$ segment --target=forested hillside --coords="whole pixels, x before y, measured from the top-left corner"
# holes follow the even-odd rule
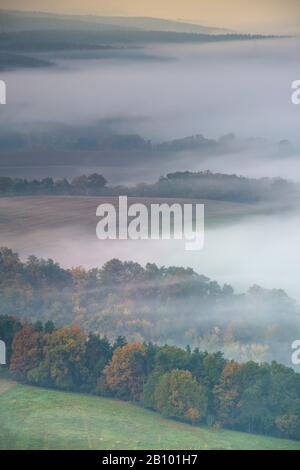
[[[106,337],[93,334],[86,335],[78,326],[56,328],[53,322],[31,324],[2,316],[0,320],[0,337],[6,340],[9,353],[8,358],[10,371],[17,380],[44,387],[92,393],[134,402],[152,410],[160,412],[163,416],[195,424],[205,423],[218,429],[222,427],[269,435],[300,439],[300,374],[276,362],[259,364],[251,361],[244,363],[226,360],[220,352],[210,353],[189,348],[183,349],[172,346],[158,346],[152,343],[132,342],[128,344],[124,337],[118,337],[114,343],[110,343]]]
[[[173,267],[162,267],[149,263],[145,267],[133,262],[123,262],[113,259],[101,267],[89,270],[78,267],[68,270],[51,260],[42,260],[32,256],[23,263],[15,252],[3,247],[0,251],[0,290],[1,314],[12,315],[35,322],[52,320],[58,326],[76,323],[87,332],[101,333],[111,339],[124,335],[131,341],[149,341],[195,347],[212,351],[223,350],[227,357],[243,360],[253,359],[259,361],[275,359],[290,365],[291,344],[300,328],[300,307],[281,290],[267,290],[255,285],[243,294],[236,294],[230,285],[221,285],[189,268]]]

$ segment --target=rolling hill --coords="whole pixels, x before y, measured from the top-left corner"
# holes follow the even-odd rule
[[[117,197],[63,196],[38,196],[36,197],[7,197],[0,198],[0,246],[8,246],[20,253],[22,257],[31,255],[33,253],[38,256],[57,259],[67,266],[82,265],[93,266],[102,264],[111,251],[111,257],[118,256],[129,257],[134,243],[130,239],[125,245],[118,241],[105,241],[105,251],[103,244],[96,238],[96,226],[99,219],[96,215],[96,209],[100,203],[116,203]],[[232,223],[243,217],[249,217],[260,212],[261,208],[255,205],[209,200],[197,200],[197,203],[205,204],[206,225],[214,226],[217,224]],[[147,204],[164,202],[170,204],[175,203],[196,202],[196,200],[161,198],[129,198],[129,204],[137,202]],[[148,248],[152,244],[149,239]]]
[[[215,430],[205,427],[196,427],[173,421],[164,419],[155,413],[126,402],[86,395],[61,392],[17,384],[0,378],[0,412],[1,432],[0,449],[85,449],[89,450],[108,449],[112,450],[119,449],[126,450],[148,449],[233,450],[300,450],[300,442],[254,435],[231,431]]]

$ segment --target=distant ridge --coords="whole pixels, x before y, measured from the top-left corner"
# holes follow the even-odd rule
[[[149,31],[164,31],[199,34],[231,34],[234,32],[226,29],[206,26],[187,22],[148,17],[112,16],[80,15],[73,15],[57,14],[45,12],[30,12],[11,10],[0,10],[0,31],[3,32],[38,29],[42,28],[55,29],[60,26],[66,26],[66,20],[74,27],[85,29],[91,27],[96,27],[100,25],[106,29],[131,29]]]
[[[117,26],[142,29],[149,31],[167,31],[187,33],[206,34],[231,34],[231,31],[224,28],[210,27],[188,22],[148,17],[133,17],[111,16],[92,17],[88,15],[87,19],[103,24]]]

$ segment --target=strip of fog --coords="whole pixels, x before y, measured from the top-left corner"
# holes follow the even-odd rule
[[[206,224],[204,250],[197,252],[189,252],[184,250],[185,242],[177,240],[145,240],[141,241],[123,240],[98,240],[95,233],[97,221],[96,210],[100,198],[46,198],[39,198],[12,198],[0,200],[0,245],[6,245],[19,252],[23,258],[31,254],[56,260],[68,267],[79,265],[87,267],[96,267],[113,258],[136,261],[142,264],[153,262],[162,265],[190,266],[198,272],[217,280],[221,283],[230,283],[239,291],[244,291],[255,283],[267,288],[284,288],[290,296],[300,300],[299,277],[300,212],[281,211],[268,215],[255,215],[249,205],[204,201],[206,209]]]
[[[215,137],[231,132],[246,136],[261,136],[274,139],[288,139],[299,141],[298,123],[299,109],[291,104],[291,82],[299,77],[298,53],[299,39],[283,39],[277,40],[253,41],[211,44],[203,44],[196,46],[160,46],[152,52],[169,60],[161,61],[157,60],[145,61],[138,57],[125,60],[63,61],[60,68],[40,69],[2,73],[8,89],[8,104],[3,115],[3,122],[11,127],[17,122],[45,122],[58,121],[70,123],[86,123],[98,119],[123,118],[122,129],[160,140],[199,133]]]

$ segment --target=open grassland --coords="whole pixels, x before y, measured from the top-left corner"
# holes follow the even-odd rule
[[[113,257],[122,257],[122,259],[132,259],[132,253],[151,252],[151,241],[131,243],[117,240],[101,242],[96,238],[96,227],[99,219],[96,215],[96,210],[99,204],[106,203],[112,203],[117,207],[118,198],[108,197],[89,197],[71,196],[67,197],[55,196],[42,196],[38,197],[22,197],[0,198],[0,246],[7,246],[20,254],[23,258],[33,254],[40,257],[51,258],[61,262],[64,266],[69,267],[82,264],[86,267],[92,267],[99,266]],[[199,200],[194,202],[203,203],[205,207],[205,221],[206,227],[213,226],[217,224],[228,224],[233,223],[243,217],[247,217],[255,214],[260,208],[251,205],[208,200]],[[143,198],[129,198],[129,205],[136,202],[143,203],[148,206],[152,203],[189,203],[193,200]],[[159,244],[163,249],[169,249],[169,240],[164,244]],[[154,242],[154,250],[158,242]],[[150,259],[145,259],[146,263]]]
[[[92,228],[97,220],[96,215],[96,209],[99,204],[109,203],[118,206],[118,197],[64,196],[32,196],[30,197],[0,197],[0,225],[1,233],[13,234],[22,228],[25,232],[28,230],[52,229],[64,227],[73,227],[80,226],[84,229],[89,232],[92,225]],[[205,215],[208,222],[212,219],[223,219],[253,215],[261,212],[262,208],[257,205],[204,199],[149,198],[131,197],[128,200],[128,205],[136,203],[140,203],[144,204],[148,207],[152,204],[166,203],[169,204],[178,203],[182,204],[189,203],[205,204]]]
[[[253,450],[257,449],[272,450],[300,450],[300,442],[279,439],[224,430],[214,431],[206,427],[196,427],[164,419],[157,414],[125,402],[81,394],[68,393],[16,384],[0,378],[0,416],[1,430],[0,449],[7,449],[132,449],[188,449],[207,450],[218,449],[235,450],[246,449]]]

